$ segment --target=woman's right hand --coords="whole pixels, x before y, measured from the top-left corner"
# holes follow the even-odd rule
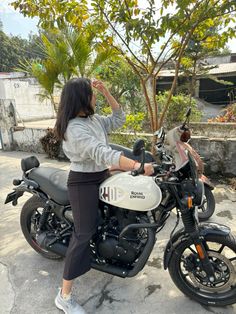
[[[154,172],[154,168],[152,164],[150,163],[145,163],[144,166],[144,172],[145,170],[144,174],[145,176],[149,176],[153,174]],[[135,166],[134,167],[135,170],[138,170],[140,168],[141,164],[142,163],[136,162]]]
[[[153,174],[154,172],[154,168],[152,164],[150,163],[145,163],[144,165],[144,169],[145,173],[144,174],[145,176],[149,176]]]

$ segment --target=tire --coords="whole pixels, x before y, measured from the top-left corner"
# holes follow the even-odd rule
[[[205,202],[202,206],[198,208],[198,213],[199,221],[205,221],[209,219],[213,214],[215,210],[215,199],[213,194],[212,191],[209,186],[205,185],[204,184],[205,192]]]
[[[236,303],[236,242],[234,237],[231,234],[227,236],[221,236],[211,235],[205,236],[204,241],[206,250],[214,268],[215,272],[221,282],[218,282],[218,286],[213,286],[216,283],[211,283],[205,279],[207,277],[200,277],[201,270],[198,271],[198,267],[202,265],[197,260],[198,255],[193,253],[193,251],[188,249],[190,247],[196,251],[192,243],[191,239],[185,241],[179,244],[172,255],[168,268],[171,277],[176,286],[186,295],[192,299],[204,305],[211,306],[224,306]],[[188,256],[192,264],[193,257],[198,264],[193,264],[192,270],[186,270],[186,261]],[[227,258],[223,255],[227,252]],[[203,284],[206,283],[211,286],[207,286]],[[231,256],[235,259],[231,261]],[[217,244],[219,249],[216,249]]]
[[[20,217],[20,223],[22,231],[26,240],[33,249],[38,253],[49,259],[57,260],[62,258],[61,256],[56,254],[52,252],[50,252],[40,247],[36,240],[35,235],[36,231],[31,229],[35,228],[32,222],[33,217],[37,214],[39,218],[40,213],[36,211],[45,207],[45,201],[36,196],[32,196],[31,198],[27,200],[25,204],[23,205]]]

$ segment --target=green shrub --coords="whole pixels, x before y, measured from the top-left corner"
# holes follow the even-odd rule
[[[180,94],[173,96],[169,105],[164,122],[168,129],[184,121],[187,110],[190,106],[192,109],[190,119],[191,122],[198,122],[200,121],[202,116],[202,112],[198,109],[196,102],[193,98],[191,100],[189,96],[181,93]],[[166,91],[166,92],[158,94],[156,98],[157,98],[157,102],[161,111],[164,107],[168,96],[168,91]]]
[[[46,135],[39,139],[45,152],[48,156],[49,158],[54,159],[58,159],[60,153],[61,147],[61,142],[57,137],[55,134],[54,129],[48,127]]]
[[[113,143],[121,145],[132,149],[134,144],[136,140],[142,138],[145,142],[145,149],[151,151],[152,142],[151,144],[152,139],[143,135],[141,136],[128,134],[118,133],[113,133],[109,135],[109,143]]]

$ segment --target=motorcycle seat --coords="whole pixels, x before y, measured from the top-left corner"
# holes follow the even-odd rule
[[[62,170],[50,167],[39,167],[31,170],[29,174],[28,173],[28,178],[35,181],[39,184],[39,188],[45,193],[53,200],[57,203],[63,205],[69,205],[68,193],[67,188],[67,181],[69,172],[65,170]]]

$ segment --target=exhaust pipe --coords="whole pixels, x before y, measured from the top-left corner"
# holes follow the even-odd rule
[[[67,246],[64,245],[57,242],[58,243],[55,243],[51,245],[46,247],[46,249],[61,256],[65,257],[66,255],[67,250]]]
[[[37,237],[37,242],[39,245],[41,247],[46,250],[50,251],[63,257],[67,256],[66,255],[66,252],[68,247],[58,242],[54,242],[53,244],[49,244],[52,243],[56,238],[56,237],[52,235],[48,235],[47,232],[41,232]]]

